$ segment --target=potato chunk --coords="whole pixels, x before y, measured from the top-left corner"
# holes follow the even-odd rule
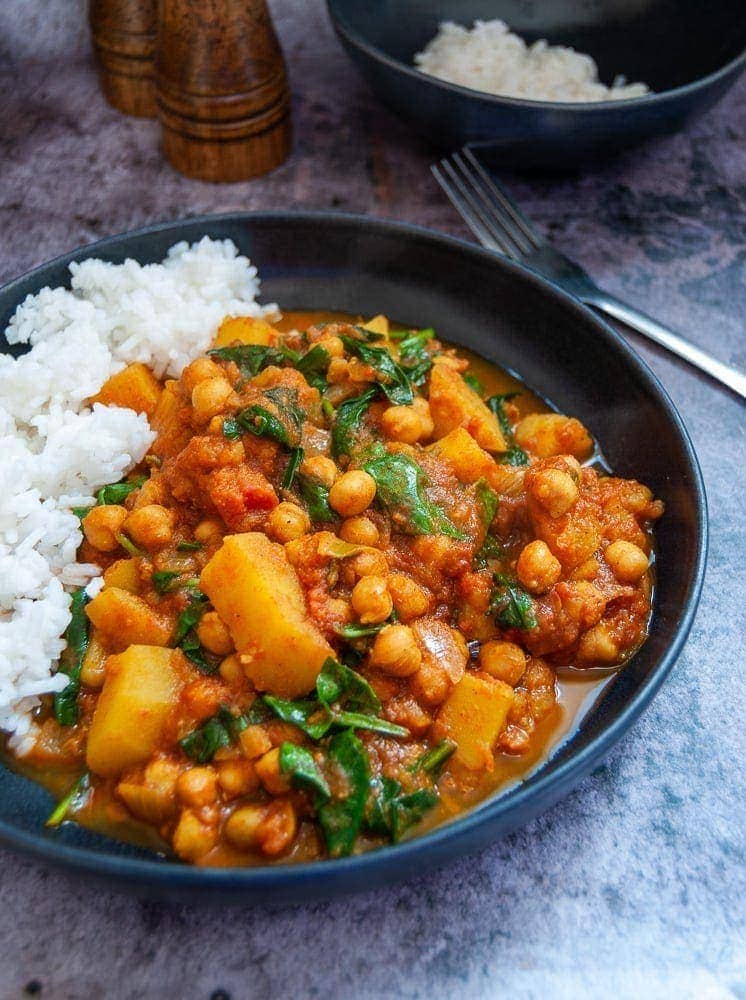
[[[430,379],[429,404],[435,429],[434,438],[439,439],[458,427],[464,427],[482,449],[492,452],[504,452],[507,446],[496,416],[492,413],[479,396],[463,379],[459,373],[447,366],[436,362],[433,367]]]
[[[275,329],[270,324],[263,320],[244,316],[225,318],[219,328],[213,346],[217,348],[224,347],[236,342],[266,346],[275,343],[277,336]]]
[[[155,646],[166,646],[170,640],[174,625],[166,616],[159,614],[140,597],[126,590],[111,586],[106,586],[87,606],[86,612],[93,625],[104,634],[116,648],[123,649],[132,644],[145,644]]]
[[[91,401],[128,408],[151,417],[155,413],[161,394],[161,385],[147,366],[141,363],[134,363],[109,378]]]
[[[458,744],[453,758],[469,770],[494,770],[493,748],[504,726],[514,697],[513,690],[508,684],[484,674],[467,672],[453,689],[439,712],[433,727],[434,739],[448,737]]]
[[[304,594],[295,571],[288,561],[282,546],[271,542],[262,533],[246,533],[226,537],[223,544],[201,572],[201,587],[228,628],[247,675],[258,689],[282,697],[294,698],[308,693],[313,687],[324,660],[335,654],[308,616]]]
[[[458,427],[447,434],[430,447],[450,468],[458,480],[464,484],[471,484],[493,471],[496,463],[492,457],[481,447],[477,443],[467,430],[462,427]]]
[[[179,698],[182,682],[179,671],[179,653],[173,650],[145,645],[132,645],[124,652],[107,659],[104,685],[93,716],[87,744],[87,764],[94,773],[105,776],[116,775],[147,760],[156,750]]]
[[[543,459],[557,455],[571,455],[580,461],[586,460],[593,451],[593,439],[579,420],[555,413],[535,413],[525,417],[515,426],[515,439],[520,447]]]

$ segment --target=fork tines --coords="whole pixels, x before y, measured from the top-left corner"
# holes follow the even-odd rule
[[[439,164],[431,166],[432,174],[479,241],[494,250],[514,259],[519,259],[533,253],[541,244],[541,238],[513,202],[488,174],[467,146],[461,150],[441,160]]]

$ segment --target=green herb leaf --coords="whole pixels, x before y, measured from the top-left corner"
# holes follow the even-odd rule
[[[474,392],[481,396],[483,392],[483,388],[482,384],[476,375],[468,371],[461,374],[464,381]]]
[[[376,499],[390,514],[400,530],[412,534],[442,534],[461,540],[464,536],[437,505],[431,502],[425,492],[425,473],[415,461],[404,453],[390,453],[380,450],[376,457],[364,463],[363,468],[376,481]]]
[[[223,436],[230,440],[237,440],[242,435],[242,427],[235,418],[225,418],[222,427],[222,432]]]
[[[437,775],[444,764],[457,749],[457,744],[453,741],[449,739],[444,739],[439,742],[424,752],[408,769],[412,773],[424,772],[433,775]]]
[[[97,492],[96,497],[98,505],[121,505],[128,496],[134,491],[142,486],[148,477],[144,475],[138,475],[127,481],[122,481],[118,483],[107,485]]]
[[[371,403],[377,394],[377,388],[371,388],[359,396],[347,399],[337,407],[331,437],[331,450],[334,457],[348,456],[353,453],[359,436],[362,420]]]
[[[190,631],[196,627],[205,611],[208,600],[206,594],[195,588],[189,595],[189,604],[180,614],[177,620],[176,629],[173,641],[173,646],[179,646]]]
[[[310,751],[304,747],[285,742],[280,746],[279,764],[281,772],[290,775],[292,783],[297,787],[312,794],[315,799],[317,807],[319,803],[327,802],[331,797],[331,792]]]
[[[495,587],[491,595],[489,613],[494,615],[498,624],[506,628],[516,628],[526,630],[537,628],[537,622],[535,617],[532,598],[520,588],[514,580],[503,574],[494,574]]]
[[[498,496],[490,487],[486,480],[480,478],[475,485],[475,493],[477,498],[483,506],[483,510],[482,523],[487,530],[491,525],[498,508],[499,500]]]
[[[55,693],[53,703],[55,717],[60,724],[70,726],[76,724],[78,717],[78,697],[80,686],[80,674],[89,642],[89,621],[84,608],[89,600],[83,587],[73,592],[70,609],[71,620],[65,632],[66,648],[60,663],[60,672],[67,674],[70,679],[67,685],[62,691]]]
[[[400,344],[400,364],[411,382],[419,386],[424,382],[433,362],[431,354],[427,351],[425,346],[435,335],[433,328],[427,328],[407,337]]]
[[[367,754],[361,742],[351,731],[347,730],[333,737],[328,747],[328,760],[346,786],[346,794],[332,799],[318,809],[318,818],[323,831],[328,851],[331,857],[347,856],[352,852],[361,826],[369,789],[370,772]]]
[[[71,513],[75,515],[81,522],[94,507],[71,507]]]
[[[177,547],[177,551],[183,552],[198,551],[202,549],[203,547],[202,543],[195,541],[190,542],[188,541],[183,541],[178,543]]]
[[[248,725],[246,717],[242,715],[235,715],[226,705],[221,705],[218,712],[199,727],[188,734],[180,740],[179,744],[186,756],[201,764],[206,763],[212,759],[217,750],[235,743],[239,735]]]
[[[517,392],[494,395],[486,400],[486,404],[496,416],[508,448],[499,458],[500,463],[516,466],[526,466],[529,461],[528,456],[525,451],[516,445],[511,425],[504,404],[521,394]]]
[[[328,503],[329,488],[319,480],[300,474],[297,478],[297,489],[306,507],[311,521],[324,523],[335,520],[337,516]]]
[[[155,591],[162,595],[167,593],[175,589],[174,582],[182,575],[177,571],[171,571],[164,570],[153,572],[151,578]]]
[[[123,532],[115,533],[115,537],[120,546],[126,550],[131,557],[141,557],[145,555],[144,551],[134,544]]]
[[[346,641],[353,641],[377,635],[387,623],[386,622],[367,626],[353,623],[337,626],[334,629],[335,633]]]
[[[317,344],[298,360],[296,367],[303,375],[308,383],[323,393],[327,387],[326,375],[331,359],[327,349]]]
[[[286,348],[279,349],[263,345],[247,344],[231,347],[226,347],[209,350],[208,354],[221,360],[234,362],[238,367],[243,377],[248,378],[253,377],[266,367],[273,365],[281,367],[288,361],[292,361],[298,356]]]
[[[45,826],[49,828],[56,828],[67,819],[68,815],[77,812],[85,804],[90,787],[91,776],[87,771],[77,779],[67,793],[58,803],[45,822]]]
[[[282,479],[281,484],[282,488],[287,489],[291,488],[298,470],[304,458],[304,450],[301,446],[291,450],[289,461]]]
[[[388,399],[393,403],[399,405],[410,405],[414,399],[411,386],[406,373],[394,360],[391,354],[385,348],[373,347],[349,336],[342,335],[340,338],[348,352],[356,356],[366,364],[370,365],[376,372],[377,380]]]

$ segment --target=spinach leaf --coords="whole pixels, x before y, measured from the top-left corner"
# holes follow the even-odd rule
[[[306,506],[311,522],[327,522],[335,520],[337,516],[328,503],[329,489],[324,483],[314,478],[300,474],[297,478],[297,489]]]
[[[263,701],[282,721],[293,724],[312,739],[319,740],[328,732],[332,724],[332,720],[328,709],[316,700],[305,700],[291,701],[264,694]]]
[[[331,792],[325,779],[321,773],[311,752],[306,748],[285,741],[280,747],[279,764],[281,773],[289,774],[294,785],[310,793],[314,796],[317,807],[319,803],[327,802],[331,797]]]
[[[263,395],[272,405],[272,410],[260,404],[251,404],[234,417],[223,422],[223,435],[231,439],[238,437],[242,430],[257,436],[273,440],[289,448],[297,448],[300,443],[304,413],[297,404],[297,392],[281,387],[266,390]]]
[[[457,744],[453,741],[447,738],[442,740],[424,752],[408,769],[412,773],[426,772],[430,774],[437,775],[444,764],[456,750]]]
[[[373,715],[343,710],[338,710],[333,713],[333,723],[340,726],[371,731],[386,735],[405,738],[409,735],[409,731],[404,727]]]
[[[514,580],[503,574],[494,574],[495,587],[492,592],[490,602],[489,613],[494,615],[498,624],[506,628],[516,628],[526,630],[538,627],[534,612],[532,599]]]
[[[326,390],[327,386],[326,374],[331,360],[329,353],[325,348],[317,344],[298,360],[296,364],[297,370],[301,372],[309,384],[317,389],[322,393]]]
[[[442,534],[461,540],[464,536],[437,505],[431,502],[425,492],[425,473],[415,461],[404,453],[388,453],[381,449],[373,458],[364,463],[363,468],[376,482],[376,498],[398,524],[400,530],[413,534]]]
[[[323,831],[328,851],[331,857],[347,856],[352,852],[361,826],[369,789],[370,772],[367,754],[361,742],[351,731],[347,730],[333,737],[328,748],[328,761],[345,785],[346,794],[334,797],[318,809],[318,818]]]
[[[292,485],[298,470],[304,458],[304,450],[301,446],[291,450],[289,461],[281,482],[281,487],[285,489],[290,489]]]
[[[236,440],[241,437],[242,431],[241,426],[235,418],[230,417],[223,420],[222,431],[223,436],[230,440]]]
[[[201,542],[195,541],[190,542],[188,541],[183,541],[178,543],[177,547],[177,551],[184,552],[197,551],[201,550],[203,546]]]
[[[331,434],[331,449],[333,457],[350,456],[355,448],[363,417],[377,393],[376,388],[370,388],[360,395],[346,400],[337,407]]]
[[[138,475],[127,481],[123,481],[105,486],[96,493],[97,505],[121,505],[126,498],[134,491],[142,486],[148,477],[144,475]]]
[[[120,546],[124,548],[132,557],[141,557],[145,555],[144,551],[134,544],[123,532],[115,533],[115,537]]]
[[[91,507],[71,507],[71,513],[75,515],[81,522],[93,508]]]
[[[84,609],[89,600],[83,587],[73,593],[71,603],[71,620],[65,632],[67,647],[61,661],[60,670],[70,678],[66,687],[54,695],[53,707],[56,720],[62,725],[74,725],[78,718],[78,697],[80,686],[80,674],[89,642],[89,622]]]
[[[331,710],[332,704],[343,700],[344,706],[357,711],[380,712],[381,702],[368,682],[357,672],[330,657],[326,659],[317,678],[316,687],[319,700]]]
[[[406,831],[421,820],[429,809],[439,802],[439,794],[436,787],[427,787],[403,794],[400,783],[387,777],[371,781],[371,794],[366,804],[365,817],[366,827],[374,834],[388,837],[394,842],[398,842]]]
[[[492,534],[488,532],[480,548],[474,555],[473,564],[476,569],[484,569],[490,560],[494,560],[502,558],[505,555],[503,546],[499,540]]]
[[[237,740],[240,734],[248,725],[246,717],[242,715],[235,715],[226,705],[221,705],[218,712],[199,727],[188,734],[180,740],[179,744],[186,756],[201,764],[211,761],[218,749],[229,746]]]
[[[414,399],[411,386],[406,373],[394,360],[389,351],[384,348],[371,346],[349,336],[341,335],[341,339],[347,351],[356,356],[375,370],[378,382],[390,402],[399,405],[410,405]]]
[[[208,598],[199,589],[193,588],[189,596],[189,604],[179,615],[173,640],[172,646],[179,647],[190,662],[206,675],[212,675],[217,672],[221,658],[202,649],[196,630],[196,626],[207,609]]]
[[[498,458],[502,464],[509,464],[515,466],[526,466],[529,461],[528,456],[525,451],[516,445],[510,421],[504,406],[505,402],[517,397],[521,394],[513,391],[512,393],[492,395],[485,403],[490,408],[497,418],[501,430],[508,446],[507,450]]]
[[[181,574],[177,571],[171,571],[164,570],[153,572],[151,578],[153,586],[156,592],[162,595],[176,589],[175,583]]]
[[[347,641],[352,641],[377,635],[387,623],[386,622],[378,624],[366,626],[354,623],[347,624],[335,627],[336,634]]]
[[[483,392],[483,388],[482,384],[476,375],[468,371],[463,373],[462,374],[462,380],[475,392],[481,396]]]
[[[411,335],[402,340],[400,344],[400,364],[410,381],[417,386],[423,384],[433,363],[432,357],[424,345],[436,335],[432,328],[428,328]]]
[[[269,346],[249,344],[227,347],[210,350],[208,354],[221,360],[235,362],[244,378],[250,378],[256,375],[267,366],[274,365],[280,367],[284,365],[286,361],[294,361],[298,356],[287,348],[278,349]]]
[[[70,813],[74,813],[81,809],[87,798],[90,787],[91,777],[87,771],[77,779],[70,789],[53,810],[45,822],[45,826],[49,828],[55,828],[65,821]]]
[[[486,530],[489,528],[497,511],[499,500],[498,496],[490,487],[485,479],[479,479],[475,486],[475,491],[477,498],[481,503],[483,507],[483,511],[482,522]]]

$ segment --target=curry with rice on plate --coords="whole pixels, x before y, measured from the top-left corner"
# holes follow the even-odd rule
[[[453,817],[540,760],[577,714],[561,704],[578,677],[584,692],[629,658],[645,639],[651,610],[651,526],[663,510],[645,486],[593,468],[594,441],[579,420],[547,410],[490,364],[440,342],[432,329],[400,329],[381,315],[366,323],[344,316],[295,313],[274,324],[247,316],[225,318],[212,349],[187,365],[178,379],[160,380],[143,364],[132,363],[106,381],[95,401],[146,413],[157,436],[140,466],[123,481],[100,489],[95,507],[78,511],[85,537],[78,559],[103,567],[103,585],[75,591],[61,667],[70,681],[39,709],[35,739],[21,766],[65,794],[49,822],[69,819],[174,852],[182,860],[204,865],[238,865],[337,857],[372,848]]]

